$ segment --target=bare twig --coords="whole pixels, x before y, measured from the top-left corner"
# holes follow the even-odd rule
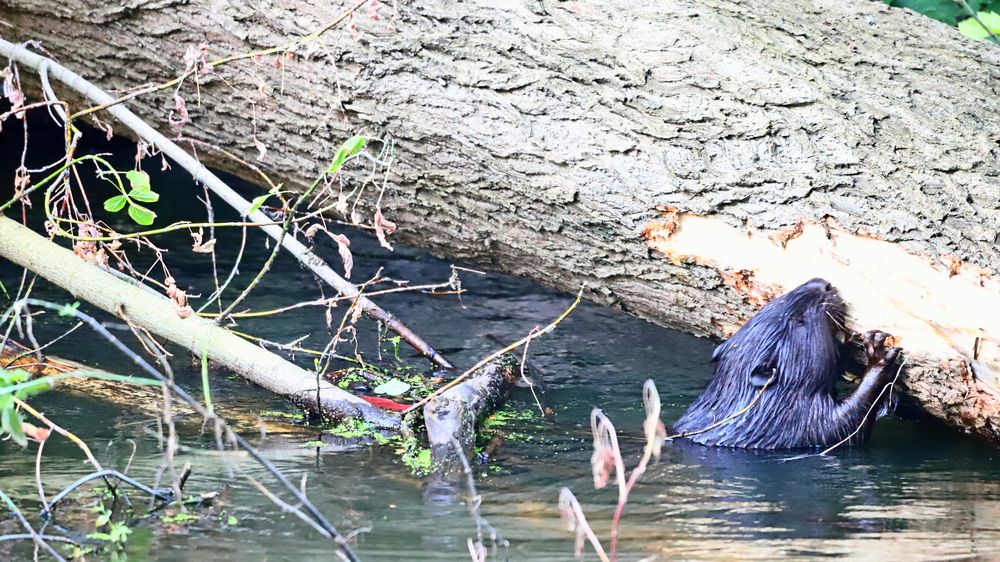
[[[491,361],[542,335],[549,333],[574,310],[582,298],[583,288],[581,288],[572,304],[557,318],[542,329],[534,329],[525,337],[487,356],[447,384],[441,387],[421,400],[415,403],[403,412],[404,416],[421,407],[434,398],[460,383]]]
[[[86,475],[80,478],[65,488],[50,501],[48,509],[43,511],[41,515],[43,519],[50,518],[58,504],[70,494],[84,484],[94,479],[111,477],[121,481],[163,502],[168,503],[172,502],[175,498],[173,491],[169,489],[154,489],[116,470],[104,469]]]
[[[96,332],[111,343],[114,347],[127,356],[139,367],[154,378],[159,379],[165,388],[169,388],[172,394],[185,402],[200,415],[219,424],[229,439],[235,442],[267,470],[302,504],[304,509],[323,531],[324,535],[332,539],[349,561],[354,562],[358,560],[349,547],[346,540],[312,502],[295,487],[275,465],[259,454],[260,453],[238,434],[218,415],[207,411],[200,403],[166,376],[129,348],[95,319],[87,314],[74,309],[68,310],[58,304],[28,298],[29,304],[53,310],[62,310],[87,324]]]
[[[97,86],[52,60],[29,51],[26,47],[0,39],[0,54],[37,71],[42,64],[46,62],[49,76],[101,105],[90,109],[107,108],[110,113],[142,139],[151,144],[191,173],[196,182],[204,184],[225,202],[245,216],[251,207],[251,203],[245,199],[178,145],[154,129],[124,106],[119,104],[125,99],[115,99]],[[323,280],[348,297],[358,296],[358,290],[354,285],[341,277],[323,260],[293,236],[285,236],[282,228],[275,225],[261,226],[268,235],[277,240],[306,267]],[[389,329],[398,334],[420,353],[441,367],[452,368],[450,363],[421,338],[404,325],[400,320],[365,297],[361,297],[358,302],[368,315],[386,325]],[[269,223],[270,219],[259,210],[247,216],[252,222]],[[241,55],[218,60],[214,64],[221,64],[246,57]],[[265,50],[260,53],[281,52],[288,49],[283,47],[272,50]],[[77,113],[71,119],[82,115]]]
[[[31,526],[20,510],[8,495],[0,490],[0,499],[6,504],[8,508],[15,516],[28,533],[31,538],[37,545],[45,550],[58,561],[62,562],[66,562],[64,558],[55,551]]]
[[[569,530],[576,532],[576,544],[575,549],[578,557],[582,555],[583,541],[585,536],[602,562],[611,562],[599,540],[587,521],[579,503],[568,487],[560,488],[559,505],[561,514]]]

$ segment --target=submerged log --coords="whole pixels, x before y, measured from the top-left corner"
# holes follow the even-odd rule
[[[502,3],[474,0],[457,4],[414,0],[376,21],[357,13],[358,40],[341,29],[326,33],[319,43],[269,61],[241,62],[186,84],[179,93],[202,101],[182,133],[251,157],[255,138],[268,147],[261,166],[288,185],[302,185],[319,170],[341,139],[364,127],[387,131],[397,140],[394,177],[382,205],[404,240],[452,257],[476,261],[565,290],[587,284],[590,298],[662,324],[702,335],[726,336],[769,298],[820,274],[842,289],[859,332],[875,328],[893,332],[909,353],[904,385],[926,411],[957,428],[1000,442],[1000,327],[997,320],[1000,223],[998,146],[1000,51],[930,19],[877,2],[731,1]],[[319,28],[345,8],[301,0],[252,7],[236,1],[105,3],[96,8],[81,0],[0,0],[0,32],[19,41],[38,39],[59,59],[106,89],[123,90],[149,82],[164,82],[184,72],[184,52],[205,43],[211,58],[279,45]],[[167,94],[134,99],[129,106],[166,129],[173,97]],[[211,154],[201,157],[245,176],[251,174]]]
[[[276,355],[239,337],[210,321],[193,315],[182,319],[171,300],[158,297],[147,288],[134,285],[119,279],[99,267],[76,256],[69,250],[55,244],[9,218],[0,215],[0,256],[37,274],[88,303],[116,316],[125,314],[130,322],[198,355],[205,352],[210,360],[227,368],[260,386],[292,400],[317,414],[334,418],[358,417],[378,427],[396,427],[399,417],[388,414]]]
[[[487,364],[468,379],[429,401],[423,409],[433,470],[440,475],[462,472],[465,464],[473,462],[477,426],[479,422],[502,402],[519,378],[519,362],[510,355],[505,355]]]
[[[162,414],[163,396],[160,386],[130,384],[93,377],[94,373],[107,375],[112,373],[70,360],[46,354],[39,361],[30,349],[14,341],[8,341],[7,345],[0,349],[0,367],[7,369],[25,369],[35,378],[78,373],[80,377],[66,378],[53,383],[52,389],[106,402],[133,413],[146,415],[153,419]],[[238,432],[248,432],[258,431],[265,434],[304,434],[315,435],[315,429],[302,424],[296,424],[240,408],[231,408],[217,402],[215,406],[222,414],[233,429]],[[196,411],[180,400],[174,400],[170,409],[172,416],[188,418],[195,415]]]

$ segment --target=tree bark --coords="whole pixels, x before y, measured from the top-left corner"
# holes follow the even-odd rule
[[[253,133],[268,148],[262,166],[289,185],[301,185],[316,175],[342,140],[361,129],[389,133],[397,140],[393,182],[381,206],[403,240],[456,259],[469,259],[567,291],[586,283],[589,298],[662,324],[702,335],[724,336],[770,297],[812,276],[823,275],[842,288],[858,331],[876,327],[896,334],[910,354],[903,386],[926,410],[955,427],[1000,441],[1000,401],[993,373],[1000,373],[999,287],[992,278],[1000,268],[1000,166],[998,160],[1000,50],[919,15],[871,1],[762,0],[510,2],[417,0],[381,8],[378,21],[362,11],[353,16],[361,37],[336,28],[289,56],[239,62],[181,87],[193,117],[181,132],[253,158]],[[108,90],[164,81],[183,73],[185,50],[205,44],[212,58],[280,45],[321,27],[348,7],[297,0],[253,4],[224,0],[119,0],[94,6],[81,0],[0,0],[0,33],[16,41],[40,40],[59,60]],[[166,131],[172,93],[130,101],[132,109]],[[218,156],[201,154],[209,163],[249,176]]]
[[[476,430],[481,420],[492,413],[506,398],[519,377],[519,360],[509,355],[505,355],[485,365],[470,378],[429,401],[423,408],[424,419],[432,462],[433,471],[440,476],[462,472],[465,466],[474,462]]]

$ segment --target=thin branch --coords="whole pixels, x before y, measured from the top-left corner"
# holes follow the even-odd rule
[[[550,332],[574,310],[582,298],[583,288],[581,288],[572,304],[557,318],[548,325],[539,330],[532,330],[529,335],[487,356],[447,384],[441,387],[426,397],[410,406],[402,415],[405,416],[451,388],[457,385],[491,361],[527,343],[540,336]]]
[[[26,47],[0,39],[0,54],[37,71],[46,62],[49,76],[99,104],[106,104],[109,112],[138,136],[158,149],[192,174],[194,180],[205,185],[224,201],[240,213],[246,216],[252,205],[191,155],[122,105],[118,105],[122,100],[116,100],[100,88],[58,63],[29,51]],[[358,290],[354,285],[340,276],[323,260],[293,236],[284,236],[282,228],[274,225],[261,226],[263,231],[276,240],[281,240],[281,244],[306,267],[347,297],[358,297]],[[385,324],[421,354],[441,367],[449,369],[453,368],[450,362],[394,316],[365,297],[360,297],[359,304],[370,317]],[[258,210],[248,216],[249,220],[259,223],[269,223],[271,219]],[[214,62],[220,64],[246,57],[236,56]],[[286,51],[286,46],[272,50],[264,50],[262,54]],[[366,2],[361,2],[355,8],[362,6]]]
[[[87,314],[73,309],[67,310],[58,304],[34,299],[26,299],[29,304],[53,310],[63,310],[67,313],[86,323],[96,332],[111,343],[114,347],[131,359],[141,369],[160,381],[162,385],[186,403],[200,415],[220,425],[229,440],[234,441],[269,472],[300,502],[308,513],[351,562],[358,560],[349,547],[346,540],[310,500],[296,488],[276,466],[264,457],[244,439],[232,429],[224,419],[208,411],[195,399],[183,389],[178,386],[169,378],[151,365],[143,358],[130,349],[95,319]]]

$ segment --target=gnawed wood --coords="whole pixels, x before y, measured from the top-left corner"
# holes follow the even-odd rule
[[[500,3],[484,0],[455,3],[416,0],[400,4],[389,22],[356,17],[360,39],[343,32],[326,34],[321,49],[301,49],[268,72],[258,60],[185,85],[180,94],[202,103],[180,132],[254,159],[257,141],[269,149],[260,165],[285,186],[306,186],[338,143],[363,126],[392,133],[397,159],[381,210],[400,227],[396,237],[454,259],[474,261],[568,291],[586,285],[590,299],[673,328],[720,338],[761,306],[738,286],[757,283],[743,269],[765,278],[766,262],[730,269],[671,262],[650,251],[641,233],[669,207],[713,216],[729,225],[765,225],[778,239],[794,246],[797,224],[832,217],[851,233],[865,231],[917,255],[950,255],[994,275],[1000,270],[997,132],[1000,128],[1000,102],[994,86],[1000,77],[1000,52],[928,18],[878,2],[742,1],[657,2],[607,1]],[[185,50],[205,44],[213,55],[237,54],[285,43],[319,28],[347,5],[298,1],[256,6],[230,0],[95,7],[82,0],[0,0],[0,17],[10,23],[14,40],[39,40],[60,59],[105,88],[124,92],[142,83],[168,81],[183,72]],[[906,383],[926,410],[960,428],[996,438],[994,401],[980,391],[988,375],[976,376],[957,352],[952,359],[910,365]],[[167,130],[172,100],[168,94],[129,101]],[[204,160],[247,177],[253,174],[210,152]]]
[[[1000,439],[1000,396],[993,373],[1000,372],[1000,284],[989,272],[948,255],[920,255],[870,235],[849,232],[832,223],[800,222],[793,231],[775,232],[748,226],[739,229],[716,217],[681,212],[666,223],[651,221],[642,232],[648,246],[675,264],[692,264],[717,271],[721,278],[754,309],[813,277],[823,277],[835,285],[850,308],[849,329],[858,334],[876,328],[895,335],[895,344],[906,351],[906,367],[902,380],[905,390],[931,414],[951,424],[992,439]],[[737,314],[712,319],[722,332],[729,335],[746,319]]]

